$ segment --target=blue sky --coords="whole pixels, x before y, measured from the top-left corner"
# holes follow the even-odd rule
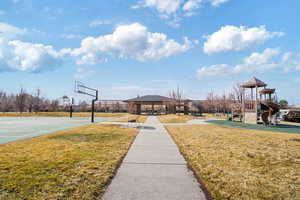
[[[299,14],[300,2],[295,0],[278,1],[264,0],[121,0],[98,1],[94,0],[77,1],[65,0],[2,0],[0,4],[0,89],[10,92],[16,92],[22,85],[30,92],[39,86],[46,97],[57,98],[65,94],[72,95],[74,80],[79,80],[100,89],[101,99],[124,99],[145,94],[155,94],[168,95],[169,90],[179,85],[187,98],[204,99],[209,91],[221,92],[228,91],[236,83],[245,81],[255,76],[269,84],[270,87],[276,87],[279,98],[286,98],[293,104],[300,104],[299,86],[300,80],[300,69]]]

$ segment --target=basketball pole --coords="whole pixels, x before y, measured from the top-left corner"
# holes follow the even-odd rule
[[[98,90],[96,90],[96,98],[92,100],[92,113],[91,122],[94,123],[94,119],[95,105],[94,106],[96,100],[97,102],[98,99]]]
[[[72,118],[73,114],[72,116],[73,112],[73,109],[74,99],[72,96],[71,100],[70,109],[70,118]]]

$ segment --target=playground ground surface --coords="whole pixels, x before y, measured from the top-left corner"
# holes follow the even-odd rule
[[[288,200],[300,199],[300,181],[299,177],[300,171],[300,135],[276,132],[244,129],[224,127],[216,125],[209,124],[207,125],[190,125],[174,126],[170,125],[166,126],[168,131],[176,142],[187,161],[198,177],[200,177],[208,189],[216,199],[229,199],[233,200],[248,199],[268,199],[279,200],[283,199]]]
[[[33,199],[39,200],[50,199],[70,199],[74,200],[91,199],[96,199],[104,192],[105,186],[109,183],[122,159],[125,155],[139,130],[128,128],[124,129],[117,125],[109,125],[93,124],[87,126],[61,131],[55,133],[15,142],[0,145],[0,200]]]
[[[282,132],[287,133],[300,134],[300,123],[299,125],[289,124],[284,124],[286,123],[275,125],[277,126],[265,126],[261,124],[256,125],[254,124],[247,124],[240,122],[234,122],[226,120],[210,120],[206,122],[221,126],[231,128],[237,128],[244,129],[268,131],[275,132]]]
[[[90,118],[86,117],[76,117],[72,118],[62,117],[38,117],[0,117],[0,144],[38,136],[47,134],[52,133],[56,131],[63,130],[86,125],[90,124]],[[110,117],[96,117],[94,122],[100,122],[113,119]]]

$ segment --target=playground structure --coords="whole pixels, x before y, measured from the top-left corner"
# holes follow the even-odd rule
[[[277,124],[276,115],[279,111],[279,106],[277,103],[277,99],[275,89],[266,88],[267,84],[260,80],[254,77],[254,78],[247,82],[241,85],[242,91],[242,103],[236,103],[232,105],[232,119],[239,115],[243,123],[252,124],[258,124],[262,123],[265,125]],[[250,93],[248,92],[250,88]]]

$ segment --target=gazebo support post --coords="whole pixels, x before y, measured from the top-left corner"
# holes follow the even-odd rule
[[[154,104],[152,104],[152,116],[154,113]]]

